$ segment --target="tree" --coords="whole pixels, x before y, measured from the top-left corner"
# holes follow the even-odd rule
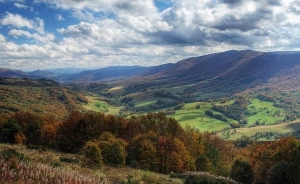
[[[56,141],[55,143],[56,132],[57,134],[57,129],[58,125],[56,124],[48,124],[44,125],[41,129],[41,144],[50,148],[54,148]]]
[[[241,157],[235,159],[231,169],[230,177],[235,180],[241,182],[245,184],[250,184],[253,182],[254,178],[254,173],[251,165],[250,162],[245,159]]]
[[[157,150],[157,139],[158,141],[157,134],[151,132],[140,135],[138,135],[132,139],[129,145],[128,152],[128,162],[130,165],[138,167],[142,169],[154,171],[158,171],[158,167],[159,161]]]
[[[41,127],[42,127],[40,122],[36,121],[29,123],[25,131],[25,132],[27,139],[27,144],[29,144],[36,145],[41,144]]]
[[[105,164],[117,167],[121,167],[125,165],[126,161],[127,154],[125,149],[126,145],[127,144],[123,141],[114,137],[111,133],[107,132],[105,132],[99,137],[98,142],[99,146],[102,151],[103,161]]]
[[[287,162],[283,161],[276,164],[272,167],[270,169],[268,172],[267,177],[267,183],[270,184],[286,184],[295,183],[297,182],[293,182],[293,178],[292,174],[290,170],[290,166]]]
[[[22,130],[21,126],[15,121],[13,120],[9,120],[5,123],[4,123],[0,131],[0,141],[6,143],[23,143],[26,139],[23,133],[22,134]]]
[[[97,139],[103,131],[105,127],[104,122],[104,118],[106,116],[102,113],[92,112],[81,113],[76,111],[71,113],[67,119],[58,127],[57,133],[57,137],[56,141],[58,146],[61,151],[67,152],[71,152],[75,153],[79,151],[83,147],[87,141]]]
[[[85,161],[87,165],[92,165],[101,166],[99,167],[103,166],[101,151],[97,144],[94,142],[90,141],[89,140],[83,148],[83,153],[86,159],[86,161]]]

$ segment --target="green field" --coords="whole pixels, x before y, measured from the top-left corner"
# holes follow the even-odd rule
[[[209,110],[216,114],[222,114],[212,109],[213,104],[220,106],[231,105],[235,100],[231,100],[224,103],[218,102],[200,102],[186,103],[182,109],[175,111],[175,114],[169,115],[174,118],[181,124],[183,128],[188,125],[197,129],[201,131],[209,131],[220,130],[225,128],[230,127],[230,123],[237,123],[237,121],[233,119],[226,117],[229,122],[225,122],[205,114],[205,110]],[[274,124],[283,120],[285,116],[285,112],[283,109],[275,107],[273,102],[262,101],[255,98],[250,101],[244,116],[248,119],[248,124],[245,126],[252,126],[258,121],[260,125],[265,124],[265,125]],[[102,100],[98,97],[92,96],[87,96],[89,103],[83,106],[85,109],[117,115],[124,106],[115,106],[111,105],[107,102]],[[135,107],[146,107],[152,104],[156,103],[157,99],[147,95],[146,93],[137,93],[133,95],[134,99]],[[173,109],[172,107],[165,109],[155,110],[155,112]],[[145,114],[148,112],[141,112],[137,114]],[[198,104],[201,108],[195,108]],[[240,136],[236,135],[238,137]]]
[[[205,114],[206,109],[207,110],[211,110],[212,107],[211,103],[205,102],[196,102],[192,103],[187,103],[183,109],[179,110],[177,110],[175,114],[174,114],[170,116],[174,118],[183,126],[181,127],[186,127],[186,125],[188,125],[195,128],[200,130],[201,131],[208,131],[219,130],[230,126],[229,123],[218,120]],[[236,121],[229,118],[228,117],[229,122],[236,122]],[[196,109],[196,105],[200,105],[200,109]],[[217,112],[212,110],[214,113],[218,113]]]
[[[262,101],[258,99],[253,99],[247,108],[248,110],[246,111],[250,114],[254,114],[249,116],[246,115],[246,116],[248,120],[248,125],[252,125],[255,124],[256,121],[259,121],[261,123],[269,124],[273,124],[277,122],[281,122],[284,118],[285,116],[285,112],[283,109],[275,107],[273,102]]]
[[[103,112],[107,114],[109,114],[118,115],[120,110],[123,107],[121,106],[115,106],[111,105],[106,102],[102,100],[99,100],[99,97],[91,96],[86,96],[89,102],[87,105],[83,105],[83,109],[84,107],[85,109],[99,112]]]
[[[243,136],[243,135],[247,136],[251,136],[255,135],[256,132],[271,132],[284,134],[287,133],[299,132],[300,130],[300,122],[299,120],[288,123],[284,123],[273,125],[259,126],[248,128],[237,128],[235,134],[231,134],[229,139],[234,140]]]
[[[150,105],[155,103],[157,101],[155,100],[151,101],[147,101],[141,102],[134,107],[141,107]]]

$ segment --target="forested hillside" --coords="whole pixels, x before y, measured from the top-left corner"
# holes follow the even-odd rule
[[[62,118],[66,115],[73,110],[81,108],[81,105],[87,103],[87,99],[80,93],[70,89],[60,86],[57,82],[50,80],[41,79],[37,80],[27,79],[26,78],[20,79],[6,78],[0,77],[0,115],[6,114],[11,112],[15,112],[26,111],[35,112],[41,114],[50,114],[57,118]]]
[[[288,183],[299,183],[300,163],[299,156],[300,143],[297,139],[290,137],[271,142],[251,143],[251,140],[241,139],[234,142],[229,142],[221,139],[216,135],[208,133],[200,133],[194,129],[189,127],[183,129],[175,119],[167,117],[164,113],[150,113],[146,115],[134,116],[128,119],[111,115],[106,115],[102,113],[92,112],[81,113],[77,111],[73,111],[64,121],[57,122],[50,116],[41,116],[36,114],[26,113],[14,113],[7,117],[1,119],[0,128],[0,141],[4,143],[11,143],[26,144],[30,147],[51,148],[70,153],[82,154],[85,159],[81,162],[83,166],[87,167],[108,165],[115,167],[122,167],[126,166],[168,174],[174,172],[173,177],[185,178],[185,182],[187,183],[197,180],[197,174],[189,174],[181,175],[177,173],[185,173],[189,171],[202,171],[221,176],[229,176],[234,179],[243,183],[269,183],[288,181]]]

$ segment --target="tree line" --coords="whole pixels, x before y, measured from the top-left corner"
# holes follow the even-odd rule
[[[244,147],[240,147],[231,142],[220,139],[217,135],[213,135],[207,132],[202,133],[191,127],[182,128],[176,120],[167,116],[163,113],[149,113],[145,115],[135,116],[126,119],[122,117],[96,112],[84,112],[74,111],[67,116],[63,121],[59,122],[54,117],[39,115],[27,112],[20,112],[5,116],[0,118],[0,141],[4,143],[15,143],[31,145],[38,145],[58,150],[63,152],[83,154],[87,159],[85,165],[95,164],[101,167],[103,164],[118,167],[128,166],[163,173],[183,173],[189,171],[202,171],[221,176],[230,176],[238,181],[245,183],[265,183],[268,181],[277,181],[279,176],[284,176],[287,180],[295,183],[299,182],[300,166],[300,141],[294,138],[284,138],[278,141],[262,143],[250,143]],[[248,177],[243,177],[246,171]],[[288,168],[286,171],[282,168]]]

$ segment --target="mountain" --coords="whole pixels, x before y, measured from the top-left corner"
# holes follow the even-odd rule
[[[112,81],[127,79],[129,81],[137,83],[145,81],[149,83],[156,82],[152,85],[164,85],[168,84],[173,86],[192,85],[184,92],[193,93],[205,93],[213,91],[213,93],[227,94],[236,93],[249,90],[256,89],[270,88],[275,89],[298,89],[298,79],[300,75],[300,52],[262,52],[250,50],[233,50],[225,52],[210,54],[198,57],[194,57],[182,60],[176,63],[172,63],[149,67],[137,66],[114,66],[92,70],[85,70],[75,74],[75,71],[81,71],[73,68],[65,69],[41,70],[26,73],[18,70],[0,69],[0,76],[8,77],[27,78],[41,78],[52,79],[60,82],[69,83],[78,83]]]
[[[83,82],[100,81],[104,81],[122,79],[132,77],[139,75],[144,72],[147,71],[148,67],[136,66],[114,66],[110,67],[93,70],[88,70],[72,75],[71,75],[69,79],[74,82]]]
[[[42,71],[47,71],[58,75],[73,74],[75,74],[83,71],[86,69],[76,68],[56,68],[52,69],[46,69]]]
[[[50,79],[56,77],[57,75],[51,72],[44,70],[35,70],[37,71],[29,72],[28,73],[29,75],[34,76],[37,78],[45,78]]]
[[[171,63],[166,63],[168,64],[164,64],[156,66],[148,67],[147,70],[144,71],[144,72],[139,75],[141,76],[147,76],[156,74],[161,72],[173,66],[175,64]]]
[[[19,70],[13,70],[5,68],[0,68],[0,76],[3,77],[8,77],[19,78],[30,77],[30,74],[27,73]]]
[[[140,80],[144,81],[145,79],[158,81],[164,78],[164,82],[160,84],[163,85],[169,84],[169,85],[173,86],[192,85],[185,89],[185,93],[197,96],[208,93],[214,94],[217,96],[230,95],[248,90],[263,89],[289,90],[293,89],[300,90],[300,86],[296,84],[300,83],[300,52],[261,52],[249,50],[235,51],[234,50],[220,53],[216,53],[198,57],[189,58],[172,65],[161,71],[152,75],[142,76]]]

